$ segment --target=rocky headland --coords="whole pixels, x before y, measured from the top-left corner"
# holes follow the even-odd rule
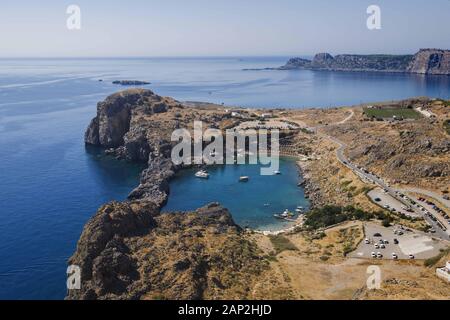
[[[81,266],[82,290],[71,290],[67,299],[215,299],[248,297],[253,280],[267,268],[267,263],[260,255],[256,245],[243,238],[241,228],[234,223],[229,212],[217,204],[211,204],[194,212],[160,214],[158,206],[149,200],[113,202],[102,207],[87,224],[79,241],[76,253],[71,257],[69,263]]]
[[[317,70],[340,71],[371,72],[411,73],[418,74],[443,75],[450,75],[450,50],[432,49],[422,49],[414,55],[385,55],[381,54],[367,55],[345,54],[333,56],[328,53],[317,53],[312,60],[300,58],[292,58],[283,66],[275,69],[278,70],[293,70],[300,69]]]
[[[188,212],[161,213],[160,209],[168,200],[170,179],[182,168],[173,164],[170,157],[172,147],[171,136],[174,129],[183,128],[192,129],[194,120],[204,121],[206,126],[220,129],[233,128],[246,119],[233,117],[223,107],[209,104],[181,103],[171,98],[160,96],[149,90],[131,89],[111,95],[97,105],[97,114],[86,129],[85,142],[105,149],[106,153],[120,159],[147,163],[147,168],[142,172],[139,185],[131,191],[126,201],[109,203],[102,206],[86,224],[69,263],[81,267],[81,290],[70,290],[66,299],[319,299],[328,298],[351,299],[366,281],[366,261],[346,263],[345,252],[357,245],[363,236],[363,229],[360,222],[352,222],[321,233],[305,229],[280,236],[269,236],[248,232],[236,225],[227,209],[216,203]],[[346,108],[298,110],[273,110],[275,116],[297,124],[305,129],[284,137],[284,141],[299,154],[308,156],[310,160],[301,163],[305,180],[303,184],[314,206],[319,207],[329,204],[344,206],[353,205],[368,211],[381,210],[366,197],[367,185],[336,159],[336,145],[322,134],[316,134],[305,128],[318,126],[323,132],[337,137],[351,146],[348,150],[349,156],[358,163],[362,163],[382,176],[398,175],[399,181],[411,176],[410,165],[400,168],[408,161],[414,164],[418,172],[412,182],[426,187],[439,184],[441,189],[448,180],[448,137],[440,123],[448,117],[447,103],[427,100],[416,103],[433,111],[438,118],[397,121],[376,121],[367,117],[363,108]],[[442,296],[446,286],[433,276],[433,271],[419,262],[409,264],[410,273],[393,264],[380,261],[390,275],[403,279],[416,281],[428,289],[424,290],[419,287],[405,293],[400,297],[421,296],[433,298]],[[316,279],[318,270],[326,275],[332,267],[336,276]],[[366,293],[364,298],[370,298],[371,293]],[[393,293],[398,287],[389,288]]]
[[[86,225],[81,236],[75,253],[68,263],[81,266],[83,289],[68,293],[67,299],[190,299],[243,297],[252,283],[248,280],[264,270],[265,263],[257,252],[257,247],[243,237],[243,230],[234,223],[229,212],[218,204],[214,203],[190,213],[161,214],[160,209],[166,203],[169,192],[169,181],[179,168],[169,159],[172,146],[170,139],[172,131],[180,127],[191,128],[195,119],[200,119],[213,126],[226,127],[230,125],[229,115],[224,111],[212,110],[195,111],[170,98],[158,96],[149,90],[133,89],[111,95],[97,106],[97,115],[90,123],[85,134],[85,143],[105,148],[107,153],[117,158],[148,163],[148,167],[142,172],[139,186],[130,193],[127,201],[109,203],[99,209]]]

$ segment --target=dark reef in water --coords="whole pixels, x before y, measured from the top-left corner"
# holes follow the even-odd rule
[[[147,85],[151,84],[150,82],[135,80],[117,80],[112,82],[113,84],[125,86],[132,86]]]

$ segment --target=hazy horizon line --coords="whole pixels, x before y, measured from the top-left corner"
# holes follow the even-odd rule
[[[270,55],[260,55],[256,54],[252,55],[172,55],[160,56],[162,55],[154,56],[105,56],[21,56],[17,57],[7,56],[0,56],[0,60],[27,60],[31,59],[42,60],[48,60],[52,59],[56,60],[71,59],[197,59],[201,58],[202,59],[230,59],[234,58],[238,59],[247,58],[292,58],[296,57],[305,58],[313,58],[317,53],[312,54],[286,54],[282,55],[278,54]],[[390,55],[394,56],[409,55],[413,55],[417,52],[409,53],[340,53],[322,52],[325,53],[329,53],[334,56],[346,54],[359,55]]]

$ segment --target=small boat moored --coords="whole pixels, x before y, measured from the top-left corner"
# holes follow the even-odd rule
[[[287,209],[282,213],[280,214],[274,214],[273,216],[278,219],[281,219],[289,221],[294,221],[293,218],[295,215],[295,214],[291,212]]]
[[[209,177],[209,173],[205,170],[202,170],[198,171],[195,175],[195,177],[203,179],[208,179]]]
[[[239,182],[248,182],[249,181],[249,177],[247,176],[242,176],[239,178]]]
[[[276,170],[275,172],[274,170],[274,175],[281,175],[281,171]]]

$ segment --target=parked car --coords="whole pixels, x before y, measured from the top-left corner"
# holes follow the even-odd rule
[[[394,239],[393,242],[394,240],[394,244],[399,244],[399,243],[398,239]]]
[[[392,253],[392,257],[395,261],[396,260],[398,259],[398,255],[396,253]]]
[[[407,257],[409,257],[409,259],[415,259],[414,255],[411,254]]]
[[[383,236],[379,233],[374,233],[373,236],[376,237],[381,237]]]

